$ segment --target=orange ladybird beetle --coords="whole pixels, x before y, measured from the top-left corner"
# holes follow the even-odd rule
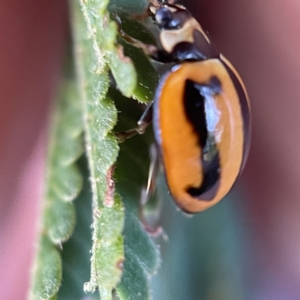
[[[191,213],[201,212],[219,202],[230,190],[244,167],[249,152],[250,138],[250,110],[248,96],[240,76],[228,60],[218,52],[207,33],[184,6],[163,1],[151,1],[149,8],[149,13],[158,27],[160,48],[142,46],[143,50],[154,59],[163,62],[176,62],[175,66],[161,78],[153,102],[148,108],[138,123],[138,127],[132,131],[142,133],[153,118],[154,133],[158,149],[158,155],[162,162],[166,179],[171,195],[179,207],[186,212]]]

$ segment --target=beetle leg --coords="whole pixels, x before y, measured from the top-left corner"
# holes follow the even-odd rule
[[[122,28],[122,21],[119,15],[115,14],[113,14],[114,19],[116,22],[118,26],[118,31],[122,38],[129,44],[133,46],[142,50],[145,54],[146,55],[150,57],[154,60],[162,63],[166,63],[173,62],[173,58],[165,51],[158,48],[156,45],[143,43],[139,40],[134,38],[126,33]],[[150,14],[146,15],[149,16]]]
[[[121,132],[117,132],[116,135],[120,143],[131,137],[135,136],[137,134],[143,134],[150,123],[151,123],[153,115],[153,103],[152,103],[148,105],[146,109],[137,123],[137,127],[126,131]]]
[[[156,181],[158,173],[159,165],[159,160],[158,153],[157,149],[155,145],[151,145],[150,150],[150,164],[148,176],[147,185],[145,192],[142,198],[141,199],[141,204],[142,206],[146,205],[153,194],[155,190],[156,186]]]
[[[148,176],[147,187],[142,189],[141,194],[141,196],[139,206],[139,213],[140,219],[145,229],[149,234],[153,236],[157,236],[163,233],[163,229],[159,226],[157,227],[153,227],[148,224],[146,219],[144,215],[144,208],[147,203],[152,196],[154,192],[156,187],[156,183],[159,167],[159,160],[158,153],[157,149],[155,145],[151,145],[150,150],[150,160],[151,158]]]
[[[158,48],[154,45],[150,44],[146,44],[134,38],[126,33],[122,28],[122,21],[119,15],[115,14],[113,14],[115,20],[118,26],[118,31],[122,38],[129,44],[135,47],[140,49],[147,55],[152,57],[158,50]],[[149,16],[149,14],[146,15]]]

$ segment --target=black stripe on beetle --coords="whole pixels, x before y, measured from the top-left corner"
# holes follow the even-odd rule
[[[199,187],[187,187],[187,191],[192,197],[201,198],[201,200],[212,200],[216,195],[220,181],[220,161],[219,152],[216,147],[215,137],[209,129],[215,125],[210,123],[215,122],[206,108],[206,101],[210,101],[209,97],[211,98],[216,94],[220,93],[221,89],[221,83],[217,77],[212,77],[209,83],[202,85],[189,80],[186,81],[184,95],[184,105],[185,113],[195,132],[198,137],[198,143],[202,150],[202,154],[199,158],[199,162],[202,166],[203,180]]]

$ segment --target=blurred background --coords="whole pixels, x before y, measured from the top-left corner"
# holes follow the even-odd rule
[[[240,73],[248,90],[252,104],[253,129],[250,156],[244,172],[231,194],[218,205],[204,213],[188,218],[176,210],[169,199],[165,200],[162,223],[170,241],[161,242],[162,266],[153,281],[154,299],[229,300],[239,299],[260,300],[300,300],[300,141],[299,137],[300,125],[299,111],[300,77],[300,3],[295,0],[201,0],[184,2],[209,33],[219,49],[230,60]],[[2,0],[0,6],[0,92],[0,268],[1,272],[0,291],[2,299],[25,299],[29,278],[29,268],[33,252],[33,241],[41,191],[46,140],[45,136],[50,106],[59,82],[64,50],[68,42],[68,21],[66,1]]]

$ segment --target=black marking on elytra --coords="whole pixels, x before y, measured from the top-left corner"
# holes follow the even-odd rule
[[[201,195],[201,200],[210,200],[214,198],[218,189],[220,181],[220,163],[219,152],[217,151],[209,161],[202,160],[203,176],[204,174],[202,184],[198,187],[189,187],[188,186],[187,191],[191,196],[196,197],[200,197]]]
[[[208,131],[208,124],[209,118],[207,118],[205,108],[205,101],[207,101],[207,97],[212,97],[221,91],[221,83],[217,77],[212,77],[210,81],[206,84],[199,84],[190,80],[186,80],[184,95],[184,105],[185,113],[194,130],[198,137],[198,143],[202,150],[202,155],[199,159],[202,166],[203,180],[200,186],[196,187],[187,187],[187,192],[192,196],[204,200],[212,200],[216,194],[219,185],[220,177],[220,159],[218,150],[217,150],[214,138]]]
[[[186,115],[189,121],[192,125],[199,138],[199,142],[202,149],[205,147],[208,135],[207,128],[206,118],[205,113],[205,97],[200,93],[198,88],[195,87],[196,84],[192,80],[187,80],[185,85],[184,98],[184,106]]]
[[[210,79],[208,87],[211,89],[212,94],[220,94],[222,90],[222,87],[221,82],[216,76],[212,76]]]
[[[194,85],[195,87],[204,98],[209,96],[212,97],[213,95],[220,94],[222,90],[222,87],[221,82],[216,76],[212,76],[209,81],[208,83],[202,84],[194,83]]]

